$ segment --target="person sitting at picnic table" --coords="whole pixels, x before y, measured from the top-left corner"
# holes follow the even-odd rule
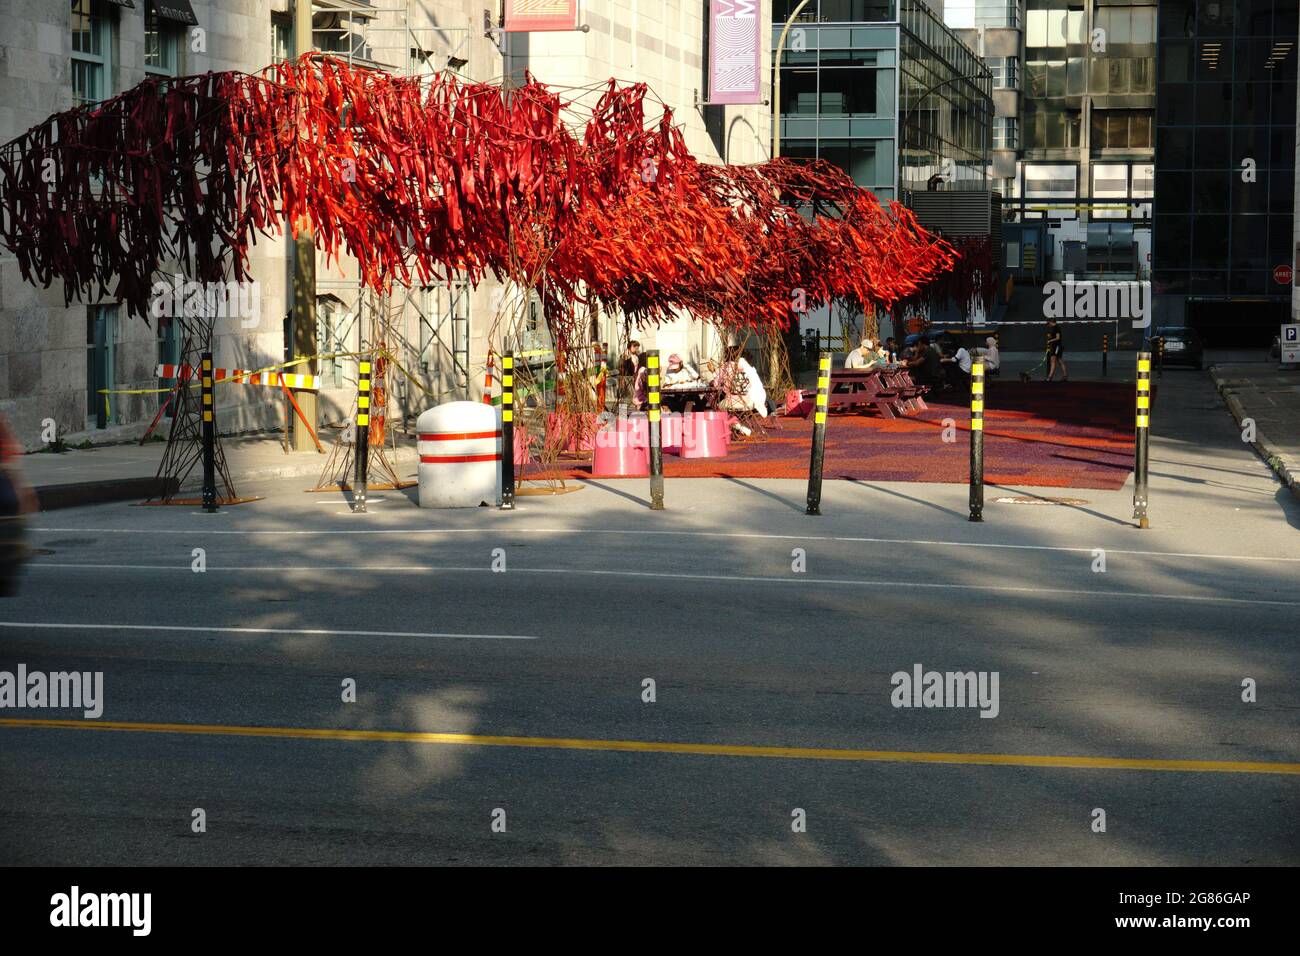
[[[912,357],[907,359],[904,363],[917,385],[937,387],[943,384],[943,374],[941,358],[938,352],[931,348],[928,336],[922,335],[918,341]]]
[[[732,346],[727,349],[724,360],[713,381],[713,385],[720,390],[723,396],[718,405],[722,409],[743,414],[754,413],[763,419],[768,416],[766,390],[757,372],[744,356],[740,346]],[[747,436],[751,430],[737,421],[732,427]]]
[[[943,359],[948,384],[956,388],[968,388],[971,378],[972,358],[969,351],[963,346],[959,346],[952,357]]]
[[[682,359],[679,354],[673,353],[668,358],[668,362],[663,381],[664,386],[683,385],[700,381],[699,373]]]
[[[1000,364],[1000,355],[996,339],[991,336],[986,339],[986,347],[978,347],[974,350],[976,355],[983,359],[986,368],[990,373],[999,370]]]
[[[643,410],[647,408],[649,400],[648,385],[649,370],[647,365],[641,365],[637,370],[634,381],[632,400],[635,407],[639,410]]]
[[[891,336],[887,338],[883,349],[890,364],[896,364],[899,360],[899,349],[895,338]]]
[[[864,337],[861,342],[859,347],[850,351],[846,357],[844,366],[845,370],[865,370],[885,363],[885,357],[875,348],[872,338]]]

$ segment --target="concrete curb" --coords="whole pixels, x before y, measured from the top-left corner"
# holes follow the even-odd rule
[[[1292,460],[1270,441],[1266,435],[1257,426],[1255,440],[1252,444],[1257,452],[1277,475],[1284,486],[1288,487],[1295,496],[1300,500],[1300,464]],[[1217,391],[1240,426],[1245,418],[1251,418],[1232,389],[1218,374],[1216,366],[1210,366],[1209,372]]]
[[[162,481],[155,476],[151,475],[146,477],[112,479],[99,481],[53,484],[36,487],[34,491],[38,502],[38,510],[42,512],[65,508],[136,499],[141,500],[160,496],[164,490]],[[174,480],[170,483],[174,492],[176,485]]]

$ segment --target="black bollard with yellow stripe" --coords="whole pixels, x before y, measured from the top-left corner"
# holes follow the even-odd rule
[[[984,419],[985,371],[983,361],[975,358],[972,362],[970,390],[971,394],[969,508],[969,522],[983,522],[982,514],[984,503],[984,437],[983,433]]]
[[[809,478],[806,515],[821,515],[820,506],[822,485],[831,360],[830,354],[823,352],[820,356]]]
[[[1103,377],[1107,376],[1108,362],[1108,334],[1103,334],[1101,354],[1101,369]]]
[[[664,490],[661,434],[660,381],[660,354],[658,350],[649,350],[646,354],[648,372],[647,377],[649,440],[649,462],[651,505],[651,510],[664,510]]]
[[[1149,423],[1150,416],[1151,352],[1139,352],[1137,358],[1136,404],[1135,429],[1135,466],[1134,517],[1138,522],[1138,527],[1144,529],[1149,528],[1148,511]]]
[[[355,472],[353,502],[353,512],[358,513],[366,513],[368,473],[368,465],[371,363],[367,360],[361,360],[359,364],[357,411],[354,448],[355,456]]]
[[[202,494],[202,507],[206,512],[213,513],[218,510],[215,468],[215,437],[213,371],[213,359],[211,353],[203,353],[201,357],[201,387],[202,419],[201,432],[203,477]]]
[[[512,354],[504,354],[502,358],[502,474],[501,510],[513,510],[515,506],[514,418],[513,382],[514,376],[514,358]]]

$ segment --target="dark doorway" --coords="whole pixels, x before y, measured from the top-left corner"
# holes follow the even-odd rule
[[[1186,323],[1197,331],[1207,346],[1238,348],[1268,347],[1279,330],[1279,325],[1290,321],[1289,301],[1282,299],[1235,300],[1231,299],[1201,299],[1189,297],[1186,303]]]

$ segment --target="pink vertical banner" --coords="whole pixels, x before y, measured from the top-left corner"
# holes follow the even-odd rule
[[[576,0],[506,0],[504,26],[506,32],[564,31],[577,29],[578,12]]]
[[[717,104],[757,104],[762,102],[761,87],[761,50],[762,24],[760,0],[710,0],[709,102]]]

